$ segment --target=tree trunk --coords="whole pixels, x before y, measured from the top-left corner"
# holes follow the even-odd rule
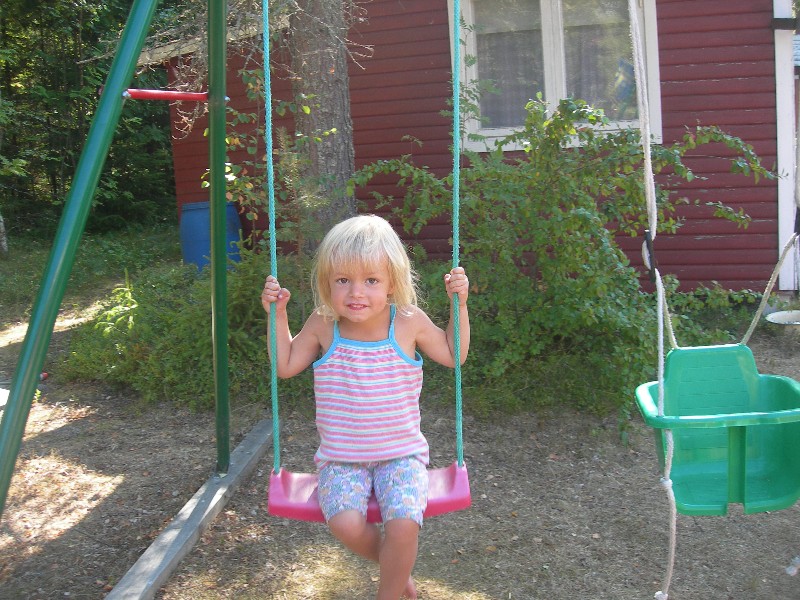
[[[309,142],[309,166],[306,175],[319,183],[320,191],[327,203],[323,204],[317,216],[326,231],[334,224],[357,213],[354,197],[347,195],[346,185],[354,170],[354,152],[349,87],[347,37],[348,27],[343,3],[350,0],[300,0],[296,11],[291,18],[289,39],[294,80],[293,89],[295,96],[309,98],[310,114],[299,111],[296,117],[296,128]]]

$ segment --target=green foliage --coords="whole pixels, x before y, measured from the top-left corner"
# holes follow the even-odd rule
[[[114,0],[101,3],[71,2],[56,0],[52,2],[27,2],[23,0],[7,0],[0,11],[0,68],[4,75],[0,84],[0,208],[11,237],[31,231],[46,235],[54,231],[75,171],[113,54],[103,48],[106,39],[114,39],[123,28],[131,3]],[[164,221],[175,222],[174,193],[170,148],[168,103],[126,102],[86,227],[92,232],[119,230],[131,224],[152,224]],[[165,87],[166,73],[160,71],[139,73],[132,85],[140,87]]]
[[[555,374],[560,388],[579,388],[560,397],[580,407],[602,410],[629,405],[634,384],[642,381],[654,362],[655,317],[653,300],[640,291],[637,275],[615,241],[615,234],[640,232],[646,224],[641,151],[637,130],[609,131],[606,116],[581,101],[566,99],[553,112],[539,99],[528,103],[525,128],[501,141],[494,150],[485,154],[467,153],[468,165],[461,170],[461,253],[472,284],[470,304],[473,341],[466,385],[481,389],[478,402],[524,404],[544,395],[536,375]],[[439,178],[404,157],[365,166],[354,178],[354,185],[364,185],[377,175],[394,174],[407,194],[401,202],[378,196],[379,203],[392,204],[407,231],[417,232],[433,219],[450,213],[452,177]],[[698,128],[677,145],[653,147],[653,169],[687,181],[695,176],[682,160],[686,153],[701,144],[719,143],[736,151],[731,170],[755,178],[773,176],[760,165],[749,146],[715,128]],[[673,200],[669,191],[661,187],[656,194],[662,231],[673,231],[681,225],[675,207],[686,199]],[[720,216],[746,223],[746,215],[720,209]],[[522,152],[510,155],[504,148],[522,148]]]
[[[63,306],[73,306],[86,307],[92,304],[112,282],[121,281],[129,272],[133,277],[147,268],[165,261],[173,261],[181,255],[175,226],[157,226],[152,228],[132,228],[127,231],[107,235],[87,234],[81,240],[67,287]],[[4,327],[27,319],[51,250],[50,242],[40,236],[28,235],[11,239],[8,258],[0,263],[0,327]]]
[[[729,343],[741,340],[752,320],[762,295],[751,290],[730,291],[716,284],[711,288],[702,286],[690,292],[676,293],[678,282],[669,278],[665,283],[672,322],[679,345],[693,345]]]
[[[128,281],[113,291],[104,309],[93,323],[83,326],[73,336],[70,353],[63,370],[66,377],[96,380],[128,385],[148,399],[158,395],[168,398],[174,385],[185,387],[189,381],[202,402],[204,383],[200,377],[196,379],[191,366],[195,360],[203,366],[211,361],[211,345],[185,344],[185,340],[209,338],[210,316],[192,297],[198,284],[195,280],[196,269],[192,266],[177,267],[170,265],[148,270],[142,281],[132,284]],[[167,364],[162,363],[153,355],[157,350]],[[174,369],[179,363],[182,369]]]
[[[207,270],[198,275],[193,265],[181,266],[173,259],[131,275],[109,295],[95,319],[77,330],[61,372],[66,378],[104,381],[136,391],[148,402],[173,401],[201,410],[212,408],[214,397],[209,274]],[[622,304],[616,309],[634,323],[615,318],[631,331],[611,330],[602,324],[566,336],[547,334],[552,341],[534,356],[504,366],[502,376],[484,376],[498,346],[519,341],[514,335],[499,336],[492,329],[490,293],[473,293],[470,301],[474,336],[465,382],[466,410],[481,417],[497,411],[525,410],[531,406],[569,404],[600,412],[629,408],[630,392],[622,388],[624,379],[617,369],[640,370],[633,383],[652,378],[655,360],[650,354],[655,336],[655,320],[651,306],[652,298],[635,293],[634,308]],[[266,350],[266,318],[257,295],[270,268],[265,256],[243,248],[242,259],[228,274],[230,396],[235,405],[268,401],[269,362]],[[758,295],[748,292],[727,292],[718,288],[687,294],[670,294],[681,342],[702,343],[729,341],[734,333],[747,323]],[[299,330],[312,307],[308,289],[309,259],[291,255],[280,257],[278,268],[282,283],[293,290],[292,331]],[[441,275],[448,265],[419,261],[422,291],[426,310],[436,322],[445,323],[449,308],[442,292]],[[279,383],[281,407],[307,409],[312,405],[310,372]],[[452,402],[453,393],[452,371],[426,361],[426,402]]]
[[[324,234],[318,212],[331,202],[323,193],[322,181],[309,175],[309,145],[319,143],[322,138],[335,135],[335,130],[319,132],[312,138],[290,133],[284,128],[277,128],[275,132],[274,177],[276,220],[280,225],[276,233],[278,243],[288,243],[288,249],[307,254],[316,247]],[[264,153],[264,127],[258,112],[246,113],[228,107],[229,132],[227,139],[229,153],[244,153],[245,157],[228,164],[227,182],[229,198],[237,203],[245,218],[257,225],[258,219],[267,213],[268,199],[266,192],[266,157]],[[263,105],[263,72],[259,70],[242,70],[240,73],[249,99],[257,105]],[[289,101],[275,100],[273,110],[277,115],[309,113],[313,110],[313,98],[302,96]],[[253,240],[258,242],[262,233],[256,225]]]
[[[160,102],[130,101],[125,104],[118,128],[109,152],[87,225],[89,231],[110,231],[123,229],[130,224],[177,223],[177,212],[175,208],[175,188],[172,164],[171,134],[168,104]],[[160,70],[153,72],[145,72],[138,75],[132,87],[161,89],[166,88],[166,73]]]
[[[541,103],[531,102],[525,130],[504,142],[525,149],[511,155],[500,147],[485,155],[471,154],[462,174],[461,233],[462,257],[472,282],[470,305],[473,340],[464,380],[467,410],[477,414],[564,403],[599,412],[630,410],[633,386],[654,376],[656,327],[655,301],[640,290],[638,277],[617,245],[615,235],[642,227],[644,202],[641,180],[641,153],[635,133],[602,131],[604,115],[577,101],[565,101],[550,115]],[[130,277],[109,299],[97,321],[76,334],[67,367],[72,376],[104,379],[137,390],[148,401],[171,399],[202,410],[213,403],[213,370],[208,276],[193,269],[164,265]],[[266,318],[257,296],[269,267],[266,255],[242,248],[242,261],[228,274],[231,393],[235,401],[250,402],[267,398]],[[716,288],[683,295],[676,292],[678,282],[668,281],[671,302],[681,343],[724,342],[739,331],[757,296],[751,292],[731,293]],[[427,223],[450,213],[451,181],[414,166],[407,157],[366,166],[353,181],[362,186],[378,175],[393,174],[408,191],[405,199],[378,198],[396,206],[397,215],[408,231],[418,231]],[[655,168],[683,181],[694,176],[681,159],[697,143],[723,144],[735,150],[731,168],[751,177],[769,177],[745,144],[719,130],[692,131],[682,143],[653,150]],[[310,257],[301,245],[281,251],[278,268],[281,282],[293,291],[292,329],[297,332],[312,308],[308,284]],[[421,248],[413,249],[428,312],[437,323],[447,322],[448,307],[442,293],[441,275],[449,266],[427,260]],[[277,238],[290,241],[296,235],[306,204],[289,200],[303,196],[302,185],[281,191],[287,201]],[[426,399],[451,401],[452,372],[427,364]],[[281,405],[310,406],[311,385],[307,376],[281,382]],[[232,193],[255,199],[260,193],[256,175],[258,160],[237,172]],[[657,190],[664,231],[680,227],[675,205],[690,202]],[[250,148],[258,145],[232,135],[229,144]],[[726,215],[742,222],[747,217],[721,207]],[[292,168],[282,165],[289,182]]]
[[[195,266],[171,263],[150,269],[115,289],[96,318],[75,332],[63,371],[67,378],[98,380],[125,386],[138,392],[146,402],[172,400],[198,410],[212,408],[214,401],[214,386],[210,280],[208,269],[198,274]],[[268,395],[266,388],[269,377],[269,361],[266,351],[266,318],[258,293],[269,270],[268,262],[263,255],[242,249],[240,262],[228,272],[229,368],[231,398],[262,402]],[[308,398],[309,390],[307,377],[282,384],[282,402],[301,401]],[[296,261],[288,261],[281,265],[282,281],[294,288],[297,283]],[[302,324],[301,311],[292,311],[292,327],[299,328]]]

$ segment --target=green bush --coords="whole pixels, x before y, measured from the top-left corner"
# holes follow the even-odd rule
[[[724,289],[716,283],[710,288],[702,286],[690,292],[676,293],[678,283],[675,279],[667,278],[665,284],[669,298],[672,325],[679,345],[690,345],[740,342],[752,322],[763,294],[750,290],[733,291]],[[775,303],[780,301],[774,297]]]
[[[462,170],[461,239],[463,261],[471,280],[470,310],[473,342],[464,372],[465,408],[476,415],[565,403],[585,410],[626,412],[631,406],[634,386],[655,376],[655,300],[640,289],[637,275],[616,243],[616,234],[640,228],[644,218],[640,149],[635,131],[603,132],[604,116],[583,103],[565,100],[551,115],[541,101],[530,103],[525,130],[505,140],[526,150],[511,155],[501,147],[485,155],[468,154],[469,164]],[[97,320],[76,334],[67,368],[73,377],[104,379],[126,385],[151,401],[170,399],[200,409],[213,405],[210,287],[207,273],[198,275],[193,267],[165,265],[142,272],[116,291]],[[258,295],[269,268],[267,255],[242,248],[242,260],[228,275],[231,395],[235,401],[267,401],[269,366],[266,350],[266,320]],[[679,337],[683,343],[728,341],[758,298],[751,292],[732,293],[717,289],[678,295],[676,280],[667,281]],[[439,178],[404,158],[367,165],[353,181],[362,185],[378,174],[394,174],[409,193],[395,204],[397,215],[408,232],[418,232],[428,221],[450,213],[451,178]],[[737,150],[731,169],[756,177],[768,176],[746,144],[715,129],[692,131],[680,145],[654,148],[654,166],[687,180],[695,176],[681,161],[684,153],[702,143],[721,143]],[[297,332],[312,308],[308,284],[310,257],[299,251],[282,253],[278,266],[281,282],[293,291],[292,329]],[[420,274],[425,308],[437,323],[446,323],[449,311],[441,277],[450,265],[428,261],[423,250],[415,247],[413,259]],[[426,401],[452,401],[452,372],[426,361]],[[308,374],[280,382],[281,405],[312,407],[310,378]],[[659,188],[657,197],[665,231],[681,226],[674,212],[678,200]],[[747,216],[715,204],[720,216],[744,222]]]
[[[174,401],[201,411],[213,407],[214,393],[211,330],[210,283],[207,270],[199,275],[193,265],[181,266],[173,261],[162,263],[129,278],[110,295],[96,319],[76,330],[62,373],[69,379],[100,380],[135,390],[147,402]],[[506,343],[523,344],[517,335],[506,341],[493,330],[492,309],[510,310],[505,304],[492,304],[490,289],[474,292],[470,301],[474,336],[470,357],[465,370],[465,407],[470,413],[481,415],[565,403],[600,411],[626,407],[629,398],[618,370],[654,369],[653,356],[639,357],[636,353],[653,347],[655,323],[649,296],[634,293],[634,308],[621,304],[616,312],[642,319],[630,324],[615,314],[618,329],[611,331],[601,326],[559,337],[545,331],[549,341],[532,360],[518,360],[512,365],[503,365],[502,375],[488,375],[496,349]],[[269,402],[269,362],[266,350],[266,319],[257,294],[270,267],[264,255],[242,249],[242,260],[228,273],[229,357],[230,390],[233,403]],[[757,295],[748,292],[734,293],[716,289],[675,295],[676,326],[685,341],[728,341],[731,335],[719,325],[740,327],[751,313]],[[294,255],[279,258],[280,282],[293,290],[291,328],[298,331],[312,307],[308,286],[308,260]],[[447,300],[442,291],[441,275],[449,266],[418,258],[425,308],[436,322],[444,323],[448,313]],[[453,371],[426,361],[426,401],[450,403],[453,399]],[[281,406],[309,409],[312,405],[310,372],[279,383]],[[520,298],[520,323],[523,319],[525,298]],[[628,336],[612,335],[627,326]],[[631,301],[621,296],[615,296],[617,302]],[[634,333],[644,337],[632,340]]]
[[[646,217],[641,168],[642,156],[637,130],[610,131],[604,114],[581,101],[566,99],[552,112],[541,99],[528,103],[525,128],[501,141],[493,151],[483,154],[467,153],[468,163],[461,171],[460,235],[463,261],[472,282],[470,305],[473,341],[465,380],[473,397],[487,412],[498,406],[530,406],[551,396],[575,406],[605,411],[630,405],[634,385],[650,377],[655,358],[655,302],[641,291],[637,274],[615,241],[615,235],[643,229]],[[354,185],[364,185],[377,175],[394,175],[407,194],[400,200],[378,196],[378,202],[392,206],[408,232],[419,232],[430,220],[450,213],[452,177],[439,178],[403,157],[366,166],[355,176]],[[716,128],[699,128],[671,147],[653,146],[654,170],[670,172],[672,178],[691,179],[695,176],[681,159],[700,144],[720,143],[735,151],[730,170],[757,178],[770,177],[748,145]],[[681,225],[674,210],[687,199],[675,199],[662,187],[656,193],[662,231],[673,231]],[[746,225],[747,216],[722,205],[713,205],[718,215]],[[559,382],[548,391],[548,379]],[[520,152],[508,153],[506,148],[522,148]]]
[[[211,288],[208,268],[198,275],[195,265],[177,265],[173,263],[150,269],[115,289],[96,318],[76,331],[63,370],[67,378],[105,381],[133,389],[147,402],[170,400],[198,409],[208,409],[214,405],[214,384],[211,309]],[[269,269],[266,257],[243,248],[241,262],[228,272],[229,379],[231,396],[252,401],[268,397],[269,361],[266,350],[266,319],[258,293]],[[288,257],[282,282],[297,289],[295,261]],[[283,391],[288,398],[308,398],[308,391],[292,380]],[[293,327],[302,326],[301,310],[293,311]]]

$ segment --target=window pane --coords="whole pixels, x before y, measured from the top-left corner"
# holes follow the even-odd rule
[[[585,100],[592,106],[604,109],[611,119],[637,119],[637,112],[627,0],[562,0],[563,13],[567,92],[569,96]]]
[[[477,77],[480,82],[491,81],[500,93],[482,92],[480,102],[481,116],[486,120],[484,127],[513,127],[523,124],[525,112],[523,107],[540,91],[544,92],[544,69],[543,65],[541,13],[538,0],[473,0],[477,46]]]

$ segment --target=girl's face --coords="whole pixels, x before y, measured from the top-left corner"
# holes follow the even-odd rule
[[[388,303],[388,297],[393,292],[388,266],[385,260],[375,265],[367,265],[339,270],[334,270],[329,279],[332,308],[339,317],[355,323],[364,323],[383,315]]]

